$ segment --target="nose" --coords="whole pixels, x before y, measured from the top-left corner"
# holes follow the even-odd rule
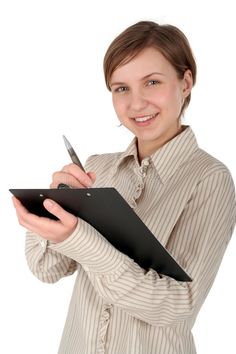
[[[147,106],[148,102],[144,95],[143,96],[142,92],[132,92],[130,96],[130,110],[132,110],[134,112],[139,112],[143,110]]]

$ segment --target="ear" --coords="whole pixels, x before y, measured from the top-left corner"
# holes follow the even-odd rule
[[[191,70],[187,69],[184,74],[183,81],[183,97],[186,98],[190,93],[192,89],[193,85],[193,79]]]

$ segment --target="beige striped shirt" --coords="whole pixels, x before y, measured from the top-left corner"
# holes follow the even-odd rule
[[[160,275],[154,270],[144,270],[131,259],[117,250],[99,233],[83,220],[79,220],[78,227],[69,238],[59,244],[49,244],[45,251],[41,246],[39,237],[29,232],[26,239],[26,256],[31,271],[43,282],[55,282],[77,270],[77,277],[59,350],[61,354],[194,354],[196,351],[191,331],[198,313],[212,285],[236,222],[236,208],[234,186],[229,170],[220,162],[199,148],[193,132],[189,126],[184,131],[166,144],[151,156],[144,159],[140,165],[138,161],[135,138],[125,152],[91,156],[86,163],[86,170],[96,172],[97,178],[94,187],[115,187],[157,238],[194,280],[189,283],[179,282],[167,276]]]

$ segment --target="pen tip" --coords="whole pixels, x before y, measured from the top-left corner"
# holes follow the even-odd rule
[[[64,134],[63,136],[64,142],[66,146],[67,149],[71,149],[71,146],[69,142],[65,136]]]

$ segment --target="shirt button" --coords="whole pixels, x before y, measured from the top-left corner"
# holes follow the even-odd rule
[[[150,162],[148,161],[150,160],[144,160],[143,163],[144,166],[148,166]]]
[[[43,254],[46,250],[48,242],[47,240],[42,240],[39,242],[43,252]]]
[[[135,208],[136,206],[136,202],[135,201],[131,201],[130,204],[131,208]]]

